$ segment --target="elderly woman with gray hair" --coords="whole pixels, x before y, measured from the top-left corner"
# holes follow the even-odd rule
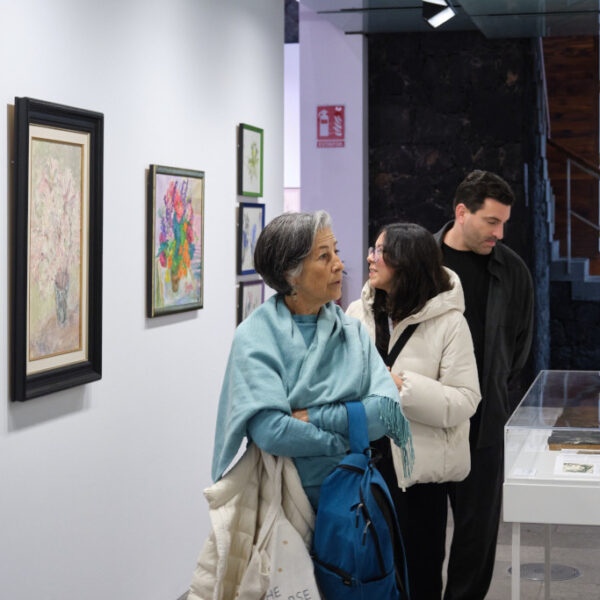
[[[349,449],[347,415],[342,402],[362,401],[366,409],[370,440],[387,435],[402,449],[407,472],[412,464],[412,449],[409,425],[402,413],[396,386],[363,326],[356,320],[346,316],[335,302],[341,295],[343,264],[339,257],[329,215],[323,211],[312,213],[284,213],[267,225],[258,239],[254,256],[256,270],[277,293],[252,313],[236,330],[220,398],[212,470],[213,480],[219,480],[236,455],[245,436],[268,454],[293,458],[303,487],[313,507],[317,508],[320,485]]]

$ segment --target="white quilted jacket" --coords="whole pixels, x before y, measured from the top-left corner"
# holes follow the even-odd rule
[[[208,501],[212,530],[198,559],[187,600],[259,600],[265,597],[269,581],[269,564],[268,547],[257,549],[256,545],[267,509],[270,505],[273,494],[273,486],[263,462],[263,452],[252,443],[239,462],[220,480],[205,490],[204,494]],[[275,457],[276,461],[282,461],[282,505],[285,515],[304,540],[308,551],[311,544],[315,515],[303,489],[293,461],[289,458]]]
[[[469,419],[475,413],[480,397],[477,369],[469,327],[464,317],[464,297],[459,277],[447,268],[454,288],[429,300],[422,310],[398,323],[390,335],[389,351],[409,324],[415,323],[419,325],[406,344],[392,367],[392,372],[403,378],[401,401],[404,414],[410,422],[415,454],[415,461],[411,478],[407,479],[403,474],[400,450],[392,443],[392,449],[399,486],[405,488],[415,483],[454,481],[463,480],[470,472]],[[348,306],[347,314],[357,318],[365,325],[371,338],[375,342],[375,326],[373,312],[374,291],[368,281],[363,288],[361,298]]]

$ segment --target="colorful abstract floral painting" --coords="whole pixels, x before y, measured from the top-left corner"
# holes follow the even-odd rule
[[[33,139],[31,145],[31,192],[29,221],[30,225],[29,233],[30,243],[28,294],[29,308],[29,360],[33,361],[81,349],[81,301],[82,283],[81,279],[82,233],[82,149],[80,145]]]
[[[153,300],[151,316],[162,313],[202,307],[203,281],[203,174],[197,171],[197,176],[188,176],[175,174],[175,169],[156,167],[153,202],[154,217],[153,264]],[[172,172],[161,172],[162,168]]]

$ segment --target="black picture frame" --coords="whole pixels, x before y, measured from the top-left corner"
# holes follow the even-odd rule
[[[260,279],[255,280],[245,281],[239,281],[237,309],[237,324],[241,323],[254,309],[264,302],[265,289],[264,282]],[[257,302],[256,294],[260,294],[260,302]],[[249,301],[251,305],[249,306]]]
[[[254,261],[253,255],[256,242],[265,225],[265,205],[261,203],[242,202],[239,204],[238,217],[237,240],[237,275],[244,275],[255,274]]]
[[[242,196],[253,197],[263,197],[264,148],[264,130],[260,128],[244,123],[240,123],[238,127],[238,194]]]
[[[175,313],[203,309],[204,277],[204,213],[205,171],[185,169],[152,164],[148,173],[147,208],[147,317],[152,318]],[[180,208],[177,213],[177,202]]]
[[[11,398],[16,401],[23,401],[102,379],[102,263],[103,231],[103,143],[104,117],[101,113],[25,97],[15,98],[14,125],[14,158],[11,326]],[[48,216],[61,214],[59,221]],[[61,336],[52,335],[60,329]]]

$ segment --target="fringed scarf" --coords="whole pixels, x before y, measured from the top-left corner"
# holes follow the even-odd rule
[[[281,296],[274,296],[254,311],[236,330],[220,396],[212,470],[213,480],[218,480],[233,460],[246,434],[246,425],[255,414],[264,409],[278,409],[288,414],[297,409],[303,409],[328,403],[362,400],[370,396],[380,396],[380,416],[389,429],[388,434],[402,450],[404,471],[409,476],[414,460],[410,427],[401,410],[397,388],[363,326],[356,320],[344,314],[340,307],[330,302],[322,307],[318,315],[316,333],[308,350],[301,334]],[[341,457],[313,457],[313,461],[327,460],[333,469]]]

